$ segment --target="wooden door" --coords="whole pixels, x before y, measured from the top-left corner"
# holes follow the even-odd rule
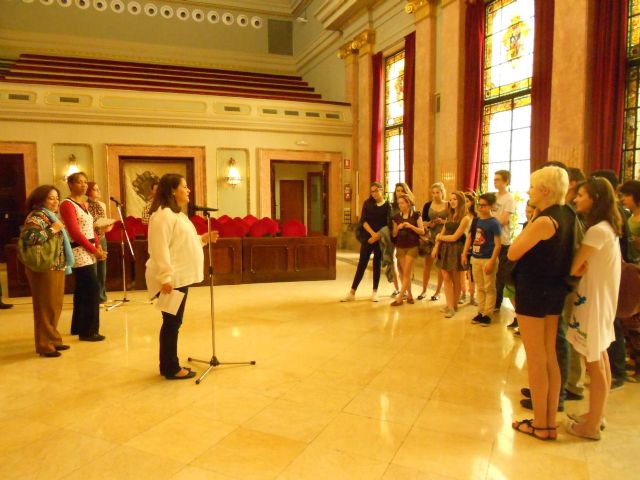
[[[324,172],[309,172],[307,186],[307,228],[309,236],[321,236],[326,235],[326,222],[327,218],[326,211],[326,185]]]
[[[26,211],[25,203],[26,197],[24,175],[24,160],[22,154],[0,154],[0,171],[2,171],[2,175],[0,175],[0,261],[5,262],[4,246],[13,238],[19,236],[19,231],[27,212]]]
[[[304,224],[305,223],[304,212],[304,180],[280,180],[280,221],[283,222],[294,219],[299,221]]]

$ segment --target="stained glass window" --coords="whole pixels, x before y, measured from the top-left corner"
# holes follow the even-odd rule
[[[627,60],[628,66],[627,70],[625,103],[622,168],[621,177],[625,180],[640,178],[640,100],[640,84],[639,80],[640,74],[640,0],[629,0],[629,15],[627,46]]]
[[[496,0],[486,4],[485,19],[485,49],[483,135],[483,143],[481,177],[481,190],[486,191],[493,190],[493,179],[496,170],[509,170],[512,174],[511,191],[527,192],[529,186],[530,158],[531,92],[533,65],[534,15],[534,0]]]
[[[404,50],[385,59],[385,118],[384,145],[385,152],[383,170],[385,191],[388,195],[394,191],[396,183],[403,182],[405,177],[404,164],[403,131],[402,127],[404,110],[403,98],[404,76]]]

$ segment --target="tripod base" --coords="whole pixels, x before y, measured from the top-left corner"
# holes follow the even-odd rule
[[[220,362],[214,354],[209,361],[192,358],[188,356],[188,362],[196,362],[208,364],[209,366],[198,378],[194,383],[198,384],[208,375],[213,368],[223,365],[255,365],[257,361],[235,362]]]
[[[106,311],[110,311],[118,307],[123,306],[125,305],[123,304],[134,302],[134,303],[150,305],[153,302],[147,301],[132,300],[125,298],[121,299],[120,299],[113,301],[115,302],[104,310]]]

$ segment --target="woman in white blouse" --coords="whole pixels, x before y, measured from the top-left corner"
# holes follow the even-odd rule
[[[195,372],[180,366],[177,354],[177,340],[184,313],[189,285],[200,283],[203,279],[203,265],[204,261],[203,248],[209,241],[216,242],[218,237],[218,231],[212,231],[209,239],[208,234],[198,235],[194,226],[182,210],[189,202],[189,190],[185,178],[178,174],[166,174],[161,178],[156,195],[151,208],[151,216],[149,221],[148,248],[150,257],[146,264],[146,280],[150,296],[155,297],[161,293],[168,294],[174,289],[184,292],[184,298],[175,316],[162,311],[163,323],[160,333],[160,373],[170,380],[194,378]]]

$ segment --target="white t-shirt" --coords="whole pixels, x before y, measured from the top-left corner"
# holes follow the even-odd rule
[[[496,203],[492,210],[492,215],[500,220],[499,218],[503,212],[509,212],[509,216],[515,212],[515,201],[513,195],[507,191],[505,194],[501,195],[497,193],[496,196]],[[511,245],[511,240],[510,236],[511,232],[510,227],[510,222],[507,222],[506,226],[501,224],[501,245]]]
[[[613,323],[616,313],[621,274],[621,256],[619,240],[610,224],[606,221],[602,221],[587,230],[582,243],[595,249],[588,258],[586,272],[582,277],[576,291],[571,294],[575,297],[573,314],[568,326],[567,338],[578,352],[586,357],[587,362],[593,362],[598,360],[601,353],[615,340],[615,336]]]
[[[204,257],[202,241],[193,224],[183,212],[175,213],[169,208],[159,208],[150,216],[148,236],[148,249],[150,257],[146,264],[145,276],[150,297],[154,297],[160,290],[163,283],[171,283],[174,289],[202,282],[204,275]]]

